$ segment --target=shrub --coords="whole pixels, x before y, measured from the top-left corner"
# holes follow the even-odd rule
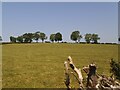
[[[115,78],[119,80],[120,80],[120,62],[116,62],[115,60],[111,59],[110,65],[111,69],[110,67],[110,72],[114,74],[112,75],[115,75]]]

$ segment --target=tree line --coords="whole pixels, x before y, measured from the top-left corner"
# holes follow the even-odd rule
[[[17,42],[22,43],[29,43],[33,42],[34,39],[36,42],[37,43],[40,39],[43,43],[47,38],[48,40],[48,38],[45,33],[41,32],[37,31],[39,32],[31,33],[26,33],[22,35],[17,37],[11,36],[10,37],[10,42],[15,43]],[[84,38],[87,44],[88,43],[98,43],[98,40],[100,40],[100,36],[99,38],[98,34],[96,34],[86,33]],[[70,39],[74,41],[76,42],[74,43],[80,43],[80,41],[83,37],[80,33],[80,31],[73,31],[70,36]],[[50,35],[49,40],[52,42],[58,42],[58,43],[64,39],[61,38],[63,38],[62,34],[60,32],[56,32],[58,33],[52,34]]]
[[[10,37],[10,42],[14,43],[18,42],[23,43],[31,43],[34,39],[37,43],[41,38],[42,42],[44,42],[44,40],[48,38],[45,33],[37,32],[33,33],[26,33],[22,35],[17,37],[11,36]],[[97,35],[99,34],[93,34],[87,33],[87,35],[86,33],[84,38],[87,44],[88,43],[92,43],[90,42],[94,43],[98,43],[98,40],[101,38]],[[83,38],[82,34],[81,36],[79,31],[75,31],[71,33],[73,34],[70,35],[71,40],[76,41],[74,42],[79,43],[82,37]],[[50,39],[51,42],[62,41],[62,34],[58,32],[59,33],[53,34],[51,34],[49,39]],[[2,36],[0,36],[0,41],[2,41]],[[120,37],[118,37],[118,41],[120,41]]]
[[[41,32],[36,32],[34,33],[26,33],[22,35],[17,37],[11,36],[10,37],[10,42],[17,43],[15,42],[24,43],[29,43],[33,42],[34,39],[36,42],[37,44],[40,39],[43,43],[45,39],[46,40],[48,38],[45,33]],[[59,33],[53,34],[51,34],[50,37],[50,41],[54,42],[55,40],[57,42],[62,41],[62,34],[58,32]]]

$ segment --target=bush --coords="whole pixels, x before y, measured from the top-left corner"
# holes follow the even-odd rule
[[[110,72],[114,74],[112,75],[115,75],[115,78],[119,80],[120,80],[120,62],[116,62],[115,60],[111,59],[110,65],[111,69],[110,67]]]

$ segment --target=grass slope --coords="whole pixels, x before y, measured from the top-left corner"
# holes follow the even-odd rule
[[[70,55],[73,59],[74,62],[77,67],[81,68],[84,66],[86,66],[91,63],[94,62],[96,63],[98,67],[97,72],[102,74],[103,73],[107,75],[109,75],[109,62],[111,58],[119,59],[118,58],[118,46],[116,45],[110,45],[90,44],[53,44],[48,43],[41,44],[43,43],[39,44],[7,44],[2,46],[3,48],[2,58],[3,72],[3,88],[15,87],[18,88],[65,88],[64,81],[64,61],[68,59],[66,58]],[[85,76],[86,75],[83,71],[83,75]],[[75,86],[74,82],[73,84],[73,88]]]

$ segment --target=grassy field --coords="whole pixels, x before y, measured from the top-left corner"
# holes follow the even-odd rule
[[[64,61],[68,59],[66,58],[70,55],[73,59],[74,62],[77,67],[81,68],[84,66],[86,66],[91,63],[94,62],[96,63],[98,68],[97,71],[98,73],[103,74],[110,75],[109,70],[109,62],[111,58],[118,59],[118,46],[116,45],[110,45],[90,44],[57,44],[43,43],[45,44],[39,43],[41,44],[6,44],[2,46],[3,52],[2,51],[3,78],[3,84],[2,82],[3,88],[15,87],[18,88],[63,88],[67,87],[64,84]],[[86,75],[82,70],[84,76]],[[73,84],[73,88],[75,86],[74,82]]]
[[[2,89],[2,45],[0,43],[0,89]]]

